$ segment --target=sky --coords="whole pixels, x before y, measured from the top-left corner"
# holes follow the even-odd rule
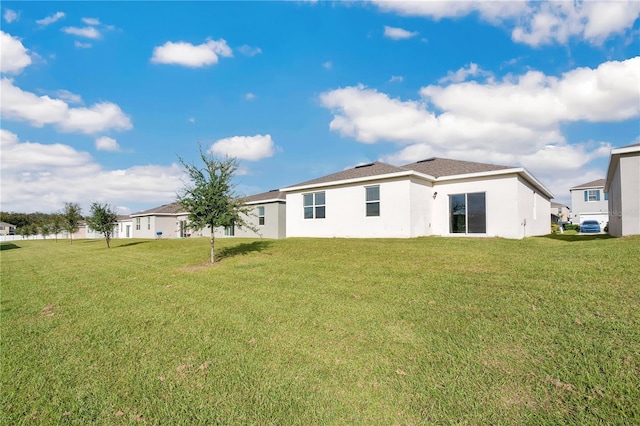
[[[68,202],[78,202],[86,214],[91,202],[107,203],[122,215],[172,202],[187,183],[179,158],[199,165],[199,150],[237,158],[239,166],[234,182],[237,196],[250,195],[284,187],[373,161],[400,165],[436,156],[525,168],[555,194],[555,201],[570,205],[570,187],[605,177],[610,149],[640,142],[640,1],[479,2],[455,1],[394,2],[371,1],[353,2],[1,2],[0,99],[0,211],[56,213]]]

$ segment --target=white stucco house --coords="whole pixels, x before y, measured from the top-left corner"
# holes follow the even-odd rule
[[[629,235],[640,234],[640,143],[629,146],[613,149],[611,153],[604,190],[608,193],[609,234],[620,237]]]
[[[599,179],[594,181],[589,182],[570,188],[571,198],[571,222],[575,224],[581,224],[586,220],[597,220],[603,229],[609,220],[608,207],[608,193],[604,191],[605,183],[605,179]]]
[[[432,158],[398,167],[380,162],[366,164],[281,189],[286,195],[286,237],[320,237],[407,238],[432,235],[441,236],[466,236],[518,238],[550,234],[550,200],[554,195],[524,168],[479,163],[439,158]]]

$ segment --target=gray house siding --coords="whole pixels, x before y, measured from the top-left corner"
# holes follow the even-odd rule
[[[640,234],[640,156],[638,153],[634,154],[625,154],[621,155],[619,161],[612,178],[607,184],[609,189],[609,233],[614,236],[622,236]]]

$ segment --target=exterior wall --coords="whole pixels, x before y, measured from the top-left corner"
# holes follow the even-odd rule
[[[411,229],[411,236],[414,237],[432,235],[434,227],[433,224],[433,187],[431,183],[411,177],[410,217]]]
[[[604,196],[603,187],[596,187],[590,188],[571,189],[571,212],[572,210],[571,221],[576,224],[578,224],[585,220],[584,216],[581,220],[581,215],[592,215],[596,214],[606,216],[608,215],[608,201],[606,201]],[[600,201],[584,201],[584,191],[594,189],[600,190]],[[603,228],[606,223],[601,223]]]
[[[523,237],[546,235],[551,232],[551,221],[549,213],[551,204],[549,198],[542,194],[529,183],[520,177],[518,177],[518,217],[521,227]]]
[[[609,216],[609,224],[608,233],[613,236],[620,237],[622,236],[622,208],[621,185],[621,178],[620,167],[617,167],[613,176],[612,182],[609,183],[609,198],[608,202]]]
[[[411,203],[412,185],[408,179],[396,179],[392,180],[374,180],[353,185],[339,185],[308,190],[301,190],[288,192],[286,198],[286,231],[287,237],[338,237],[375,238],[380,237],[403,238],[417,236],[411,225],[412,215]],[[322,219],[304,219],[303,194],[325,191],[326,218]],[[365,186],[380,185],[380,217],[366,217],[366,209]]]
[[[137,217],[132,217],[132,236],[135,238],[147,238],[149,239],[157,237],[156,232],[162,232],[161,238],[177,238],[179,235],[179,226],[176,215],[164,216],[148,215],[150,216],[140,216],[140,229],[136,229],[136,221]]]
[[[245,227],[240,228],[236,226],[234,234],[235,237],[247,237],[254,238],[259,237],[275,239],[286,237],[286,206],[284,202],[273,202],[253,205],[252,214],[245,220],[259,230],[259,235]],[[262,206],[265,210],[265,221],[264,225],[259,225],[258,214],[258,207]]]
[[[616,236],[623,236],[640,234],[640,155],[636,154],[623,154],[620,158],[618,167],[614,175],[614,179],[610,186],[609,199],[610,215],[609,234]]]
[[[550,214],[553,215],[557,216],[559,222],[566,222],[570,220],[571,216],[570,215],[570,211],[568,207],[563,205],[558,206],[558,205],[554,206],[552,203],[550,209]]]
[[[621,179],[622,183],[623,225],[623,235],[633,235],[640,234],[640,154],[626,156],[624,154],[620,159]]]
[[[518,213],[518,191],[516,174],[492,177],[468,179],[459,181],[441,182],[434,184],[433,191],[438,193],[433,202],[433,234],[443,236],[460,236],[522,238],[523,234]],[[486,234],[472,234],[450,233],[449,195],[472,193],[478,193],[485,192],[486,214]],[[547,203],[547,213],[549,208]]]
[[[117,223],[114,231],[113,238],[133,238],[133,220],[122,220]],[[127,233],[127,227],[129,227],[128,234]]]

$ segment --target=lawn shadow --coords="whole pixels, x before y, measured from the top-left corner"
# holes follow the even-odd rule
[[[132,242],[120,245],[112,245],[112,248],[119,248],[132,246],[149,243],[149,241],[135,241],[137,242]]]
[[[559,241],[572,242],[580,242],[598,240],[603,240],[615,238],[608,234],[573,234],[569,235],[559,234],[551,234],[543,236],[539,238],[546,238]]]
[[[22,248],[12,243],[2,243],[4,244],[0,244],[0,251],[15,249]]]
[[[272,242],[265,240],[261,240],[257,241],[254,241],[250,243],[243,243],[233,246],[224,248],[216,252],[216,258],[220,260],[227,258],[232,257],[239,255],[245,255],[251,252],[261,252],[270,246]]]

